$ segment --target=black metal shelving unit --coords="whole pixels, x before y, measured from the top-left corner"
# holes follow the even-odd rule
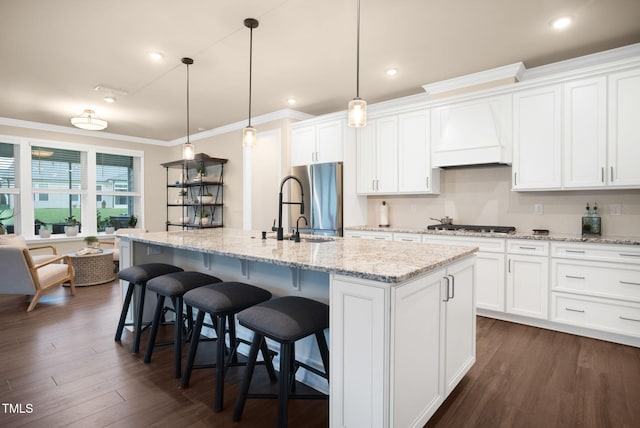
[[[166,231],[172,228],[191,229],[224,227],[224,166],[228,161],[227,159],[215,158],[201,153],[194,156],[194,160],[187,161],[183,160],[173,161],[162,164],[166,170],[167,203],[166,207]],[[186,193],[182,196],[178,195],[181,191]],[[207,199],[207,194],[212,195]],[[179,217],[179,221],[175,220]]]

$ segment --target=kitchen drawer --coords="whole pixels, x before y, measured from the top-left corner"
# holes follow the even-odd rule
[[[495,238],[471,238],[467,237],[443,236],[435,236],[427,234],[423,236],[423,243],[443,244],[479,247],[479,251],[484,252],[496,252],[503,253],[505,249],[505,239]]]
[[[396,241],[407,242],[421,243],[422,241],[422,235],[420,234],[408,233],[394,233],[392,238]]]
[[[519,254],[530,255],[547,256],[549,253],[549,245],[547,241],[529,240],[521,240],[507,239],[507,252],[511,254]]]
[[[552,296],[552,312],[551,317],[552,321],[631,336],[640,337],[640,304],[628,303],[623,303],[605,299],[601,299],[593,297],[568,295],[554,292]]]
[[[634,264],[640,265],[640,247],[628,245],[616,245],[585,243],[551,243],[551,253],[552,257],[557,257],[586,260],[607,261]]]
[[[355,238],[362,239],[381,240],[385,240],[389,241],[393,240],[393,234],[389,232],[376,232],[362,231],[364,232],[356,231],[346,231],[344,234],[345,237]]]
[[[596,296],[630,300],[640,302],[640,266],[589,261],[569,260],[553,258],[552,263],[552,290],[576,293],[581,293]]]

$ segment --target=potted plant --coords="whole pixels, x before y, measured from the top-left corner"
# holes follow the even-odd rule
[[[135,228],[137,224],[138,220],[136,216],[133,213],[129,218],[128,222],[128,226],[131,228]]]
[[[66,225],[64,228],[66,237],[67,236],[75,236],[78,234],[79,230],[80,222],[72,215],[65,219]]]
[[[213,202],[213,195],[209,192],[207,191],[198,196],[198,202],[202,204],[209,204]]]
[[[192,180],[195,181],[202,181],[203,179],[206,175],[206,171],[204,167],[202,166],[197,168],[197,176]]]
[[[13,217],[13,215],[14,215],[12,210],[8,210],[4,209],[0,211],[0,235],[4,235],[6,232],[6,228],[2,221],[7,220]],[[5,211],[9,211],[9,213],[5,213]]]
[[[41,239],[42,238],[49,238],[51,235],[51,230],[47,224],[41,221],[37,220],[36,221],[36,222],[39,226],[38,233]]]
[[[199,214],[198,218],[196,220],[196,224],[204,225],[208,225],[209,223],[209,218],[210,214],[207,210],[203,209],[202,209]]]
[[[110,218],[111,217],[107,217],[103,222],[105,234],[112,234],[115,232],[115,228]]]
[[[182,190],[178,192],[178,197],[176,200],[176,204],[183,204],[185,203],[185,199],[187,195],[187,191],[186,190]]]
[[[94,248],[98,248],[99,244],[99,241],[97,237],[95,236],[88,236],[84,238],[84,242],[86,243],[87,247]]]

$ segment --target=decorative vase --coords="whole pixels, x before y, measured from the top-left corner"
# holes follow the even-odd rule
[[[65,235],[68,236],[76,236],[78,233],[78,226],[64,226]]]
[[[51,234],[51,230],[49,229],[43,229],[42,226],[39,230],[39,234],[40,238],[50,238]]]
[[[115,227],[106,227],[105,230],[105,234],[114,234],[115,230]]]
[[[209,204],[213,202],[213,196],[209,195],[200,195],[202,196],[198,196],[198,199],[199,203],[204,204]]]

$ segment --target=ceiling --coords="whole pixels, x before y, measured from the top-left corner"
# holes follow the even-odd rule
[[[253,33],[253,117],[288,108],[316,115],[345,109],[349,100],[355,96],[356,72],[356,0],[115,0],[0,0],[0,117],[67,126],[70,118],[91,107],[110,124],[104,132],[169,141],[186,136],[186,70],[180,59],[188,55],[196,61],[190,68],[190,134],[248,119],[249,31],[242,23],[249,16],[261,21]],[[360,95],[370,103],[423,92],[421,85],[522,61],[527,68],[640,42],[640,0],[361,0],[361,56]],[[573,16],[574,25],[562,31],[552,30],[550,20],[566,14]],[[93,89],[99,84],[116,90],[117,103],[108,104],[102,98],[108,94]],[[164,60],[153,63],[145,53],[156,50],[164,53]],[[398,67],[399,74],[391,79],[383,72],[390,67]],[[298,100],[294,108],[286,105],[290,96]]]

